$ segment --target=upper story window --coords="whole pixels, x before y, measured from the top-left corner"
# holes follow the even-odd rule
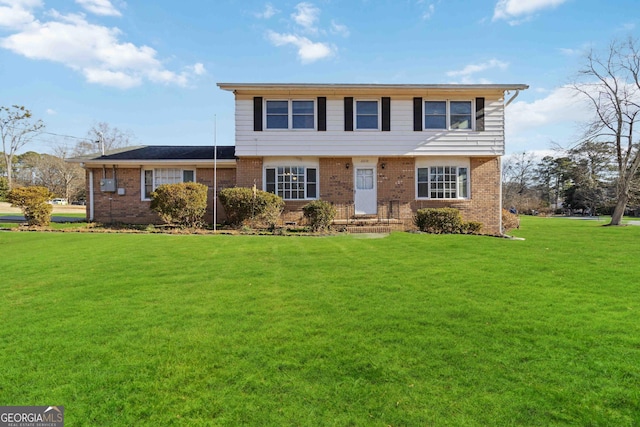
[[[195,182],[195,170],[186,170],[174,168],[158,168],[156,169],[147,169],[143,170],[142,182],[143,186],[142,199],[147,200],[151,198],[151,194],[159,185],[166,184],[172,184],[186,182]]]
[[[266,100],[266,129],[314,129],[315,123],[315,110],[314,101],[310,100]]]
[[[379,129],[379,110],[378,101],[372,101],[364,100],[362,101],[356,101],[356,109],[355,113],[356,119],[356,129],[373,130]]]
[[[424,106],[424,129],[472,129],[472,105],[471,101],[425,101]]]

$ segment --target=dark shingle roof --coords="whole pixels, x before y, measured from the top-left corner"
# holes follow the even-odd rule
[[[113,152],[104,156],[95,157],[91,160],[212,160],[214,157],[214,146],[140,146],[127,148],[117,152]],[[235,159],[235,146],[217,146],[217,158],[220,160],[231,160]]]

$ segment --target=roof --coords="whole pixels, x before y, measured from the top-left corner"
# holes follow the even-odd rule
[[[297,89],[338,90],[353,89],[357,90],[368,89],[397,90],[403,91],[424,90],[499,90],[503,91],[512,90],[524,90],[530,87],[525,84],[355,84],[333,83],[322,84],[312,83],[218,83],[217,86],[224,90],[234,91],[235,90],[268,90]]]
[[[78,162],[99,161],[105,162],[120,161],[185,161],[206,160],[210,161],[214,159],[214,146],[169,146],[152,145],[146,146],[129,147],[111,152],[103,156],[97,155],[73,159]],[[217,146],[217,160],[235,160],[235,146]]]

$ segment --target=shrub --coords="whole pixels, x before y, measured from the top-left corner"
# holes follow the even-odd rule
[[[224,207],[228,223],[234,226],[241,226],[245,221],[252,220],[264,221],[271,228],[275,227],[285,205],[283,199],[277,195],[260,190],[242,187],[234,187],[221,190],[218,194],[219,199]]]
[[[8,191],[9,193],[8,179],[5,177],[0,177],[0,201],[5,201],[7,196]]]
[[[202,226],[203,220],[207,205],[207,186],[205,185],[193,182],[170,184],[165,184],[158,186],[152,194],[151,209],[158,213],[163,221],[168,224],[184,227],[194,228]]]
[[[317,200],[309,203],[302,208],[304,216],[307,218],[313,231],[324,231],[329,229],[331,224],[337,213],[336,208],[329,202],[321,200]]]
[[[417,211],[414,217],[414,224],[422,231],[434,234],[478,234],[483,226],[482,223],[473,221],[469,222],[464,222],[459,210],[454,208],[425,208]]]
[[[422,231],[423,231],[435,234],[458,234],[463,232],[464,223],[458,209],[452,208],[427,208],[418,210],[414,218],[415,225]]]
[[[473,221],[468,222],[464,223],[463,228],[463,233],[466,234],[479,234],[483,226],[483,224],[479,222]]]
[[[502,222],[503,232],[507,232],[509,230],[519,228],[520,222],[518,215],[510,212],[503,208],[502,213]]]
[[[52,206],[46,202],[55,196],[47,188],[39,186],[15,188],[7,193],[7,200],[15,207],[19,207],[22,211],[27,221],[28,225],[39,226],[44,226],[49,225],[51,218]]]

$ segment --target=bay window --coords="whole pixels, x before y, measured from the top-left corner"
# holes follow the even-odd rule
[[[286,200],[292,200],[317,199],[317,168],[313,167],[295,166],[278,166],[276,167],[269,167],[265,168],[265,191],[276,194]]]
[[[456,166],[432,166],[428,167],[419,167],[417,170],[417,198],[442,199],[461,199],[469,198],[469,187],[468,168]]]

